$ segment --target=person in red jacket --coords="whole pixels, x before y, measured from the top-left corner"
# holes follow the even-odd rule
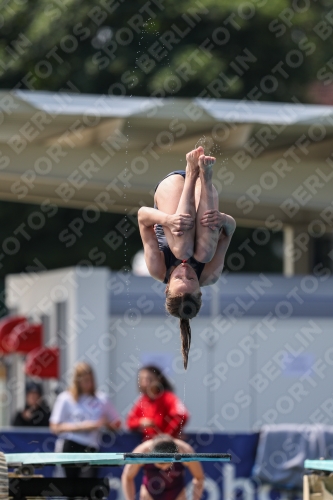
[[[189,413],[179,398],[174,394],[172,385],[163,374],[160,369],[155,366],[150,365],[140,369],[138,379],[138,383],[141,396],[130,411],[127,418],[127,425],[130,430],[141,432],[144,440],[150,439],[159,434],[168,434],[176,438],[180,437],[184,426],[189,418]]]

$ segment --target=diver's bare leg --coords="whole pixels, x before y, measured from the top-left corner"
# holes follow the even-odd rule
[[[159,210],[169,214],[189,214],[195,220],[196,216],[195,197],[195,189],[199,171],[198,166],[198,160],[192,161],[192,158],[187,161],[185,181],[181,175],[173,175],[163,180],[157,189],[155,196],[155,202]],[[194,251],[194,243],[196,227],[194,223],[193,228],[186,231],[180,236],[174,236],[168,228],[164,226],[164,231],[171,250],[178,259],[187,259],[193,255]]]
[[[219,206],[218,194],[212,183],[213,171],[213,166],[215,162],[215,158],[202,155],[199,159],[199,164],[200,192],[198,188],[196,192],[197,204],[196,224],[195,247],[194,257],[201,262],[209,262],[213,257],[215,253],[219,237],[219,229],[215,229],[213,230],[209,227],[201,225],[200,221],[202,217],[207,210],[218,210]]]

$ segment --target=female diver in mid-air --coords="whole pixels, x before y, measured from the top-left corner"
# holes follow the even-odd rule
[[[218,279],[223,269],[226,252],[236,227],[235,220],[230,216],[218,211],[218,194],[212,183],[214,157],[204,155],[204,149],[199,147],[186,155],[187,164],[185,169],[172,172],[161,181],[155,189],[154,208],[141,207],[138,212],[138,219],[147,267],[152,277],[166,284],[166,309],[172,315],[180,319],[180,327],[184,367],[187,368],[191,337],[191,332],[189,320],[197,315],[201,306],[201,295],[200,287],[214,284]]]

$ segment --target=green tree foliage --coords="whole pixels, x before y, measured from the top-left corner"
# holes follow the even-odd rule
[[[56,91],[69,87],[83,93],[100,93],[120,95],[172,95],[192,97],[200,95],[222,98],[243,98],[276,101],[309,101],[308,85],[318,78],[328,83],[329,78],[322,69],[332,56],[333,47],[330,42],[333,20],[331,0],[254,0],[250,1],[230,0],[189,0],[185,1],[165,0],[132,1],[128,0],[101,0],[94,2],[87,0],[3,0],[0,21],[1,32],[0,47],[0,88],[25,88]]]

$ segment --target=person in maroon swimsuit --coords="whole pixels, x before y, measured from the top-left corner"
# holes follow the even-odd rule
[[[154,208],[141,207],[138,212],[138,222],[143,245],[146,264],[149,272],[153,278],[166,284],[166,308],[169,314],[179,318],[182,352],[185,370],[187,368],[191,339],[190,320],[198,314],[201,306],[201,287],[215,284],[222,273],[226,253],[236,226],[235,220],[229,215],[219,212],[219,199],[218,194],[212,182],[215,157],[205,156],[202,146],[186,154],[186,170],[176,170],[167,175],[155,188]]]
[[[185,463],[177,462],[172,463],[138,464],[126,465],[121,478],[123,491],[125,500],[135,500],[136,496],[135,483],[134,479],[143,467],[143,478],[140,490],[139,500],[186,500],[185,485],[185,467],[189,470],[192,476],[193,494],[193,500],[200,500],[203,491],[204,483],[204,473],[200,462],[189,462]],[[185,442],[166,435],[160,435],[151,440],[144,442],[133,450],[134,453],[194,453],[193,448]]]

